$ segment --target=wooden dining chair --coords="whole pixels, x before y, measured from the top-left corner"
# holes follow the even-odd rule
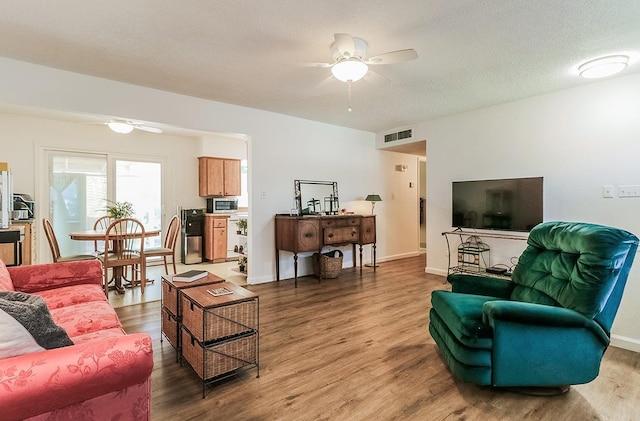
[[[165,273],[169,275],[168,264],[168,257],[171,257],[171,261],[173,268],[173,273],[177,274],[175,254],[175,249],[180,229],[181,219],[175,214],[170,220],[165,237],[164,245],[161,247],[145,248],[145,258],[154,257],[162,257],[164,262]]]
[[[144,241],[145,229],[141,222],[133,218],[114,219],[106,229],[103,247],[103,253],[100,257],[104,266],[104,292],[108,296],[109,285],[110,281],[109,274],[109,269],[112,268],[112,276],[116,284],[116,288],[120,282],[119,292],[122,292],[122,282],[127,266],[138,267],[140,272],[140,279],[141,293],[144,293],[146,282],[146,265],[144,247]],[[132,284],[136,283],[131,279]],[[112,249],[109,248],[111,243]]]
[[[62,256],[61,255],[57,239],[54,231],[52,226],[50,222],[47,218],[43,218],[43,227],[51,250],[53,261],[54,263],[61,262],[71,261],[86,260],[91,260],[96,258],[96,256],[92,254],[85,254]]]
[[[106,215],[98,218],[95,222],[92,228],[97,231],[106,231],[106,230],[113,220],[110,215]],[[94,240],[94,250],[97,256],[102,254],[104,251],[104,247],[103,240]],[[110,242],[110,249],[112,249],[112,246]]]

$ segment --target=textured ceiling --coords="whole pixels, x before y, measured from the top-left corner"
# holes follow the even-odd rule
[[[225,0],[205,1],[183,0],[87,0],[4,0],[0,17],[0,56],[212,100],[241,105],[374,132],[384,131],[443,116],[590,83],[575,76],[577,64],[601,55],[624,53],[632,55],[632,62],[623,75],[640,71],[637,58],[640,47],[640,1],[636,0],[455,0],[401,0],[394,2],[374,0],[275,0],[271,1]],[[352,112],[347,111],[347,85],[332,78],[328,68],[299,67],[295,63],[331,61],[330,47],[336,32],[350,33],[369,42],[369,56],[413,47],[420,58],[411,62],[371,67],[389,81],[385,83],[356,82],[353,88]]]

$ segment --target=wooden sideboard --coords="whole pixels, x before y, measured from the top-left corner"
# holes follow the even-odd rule
[[[313,215],[303,216],[275,215],[276,268],[276,279],[280,280],[279,260],[281,250],[293,253],[294,263],[294,283],[297,288],[298,260],[298,252],[320,252],[324,246],[343,246],[351,244],[353,248],[353,266],[356,267],[356,245],[359,245],[360,265],[360,271],[362,275],[362,255],[363,245],[372,244],[373,250],[373,267],[375,272],[376,248],[376,228],[375,215],[342,215],[320,216]]]

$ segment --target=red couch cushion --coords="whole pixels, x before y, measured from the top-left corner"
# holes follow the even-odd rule
[[[105,301],[101,302],[92,302],[80,303],[60,308],[51,309],[51,313],[54,320],[58,325],[64,328],[73,341],[73,337],[102,330],[122,327],[115,311],[111,305]]]
[[[49,290],[40,291],[38,292],[34,293],[43,297],[50,310],[60,308],[76,304],[90,302],[107,302],[107,299],[101,286],[94,284],[84,284],[82,285],[67,286]]]
[[[8,271],[4,262],[0,259],[0,291],[15,291],[14,286]]]

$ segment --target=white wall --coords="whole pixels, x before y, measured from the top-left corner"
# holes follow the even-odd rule
[[[243,135],[237,135],[235,136],[213,133],[202,136],[198,138],[201,143],[201,149],[198,156],[204,156],[225,158],[234,159],[247,159],[247,138]]]
[[[375,149],[375,134],[212,101],[145,88],[7,59],[0,57],[0,103],[63,111],[124,117],[209,132],[246,134],[248,139],[249,183],[249,283],[270,282],[275,276],[273,215],[288,211],[293,201],[293,179],[318,179],[338,182],[342,207],[358,212],[369,213],[368,203],[361,201],[368,192],[377,191],[384,197],[396,193],[399,200],[386,202],[375,210],[378,217],[378,256],[405,256],[417,250],[417,241],[410,241],[415,234],[408,225],[399,223],[405,186],[397,189],[384,179],[391,173],[390,162],[405,159]],[[172,196],[168,206],[180,205],[187,206],[202,201],[197,195],[197,156],[210,152],[205,139],[194,147],[188,139],[173,139],[178,146],[166,146],[165,150],[152,144],[135,144],[127,136],[117,146],[128,153],[165,154],[171,164]],[[23,126],[15,125],[13,131],[27,130],[22,137],[50,144],[70,144],[80,148],[91,143],[68,126],[45,127],[37,133],[31,133]],[[3,135],[0,139],[2,153],[14,168],[22,167],[16,177],[26,180],[34,177],[36,161],[33,149],[5,155],[12,146],[11,139]],[[281,270],[284,278],[292,274],[292,258],[282,260]],[[108,141],[94,147],[110,148]],[[182,173],[189,174],[190,181],[183,178]],[[34,180],[29,187],[35,189]]]
[[[446,244],[440,233],[451,229],[451,182],[455,180],[544,176],[544,220],[584,221],[616,226],[640,235],[640,198],[602,198],[603,185],[640,184],[640,173],[636,158],[640,156],[640,75],[632,75],[546,95],[422,123],[416,126],[417,138],[427,138],[427,272],[445,273],[447,266]],[[614,344],[640,351],[640,273],[640,259],[637,259],[627,284],[622,304],[613,328]],[[523,245],[519,245],[503,256],[518,255]],[[507,263],[492,259],[492,263]]]

